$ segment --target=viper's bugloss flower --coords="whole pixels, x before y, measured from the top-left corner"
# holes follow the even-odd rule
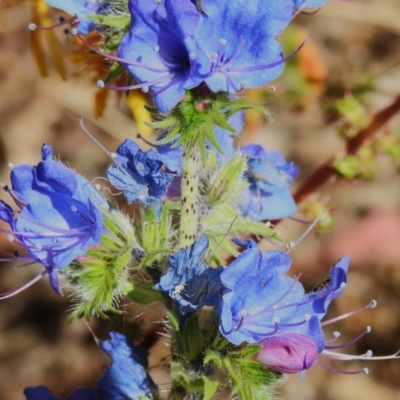
[[[168,112],[182,99],[186,90],[196,87],[204,81],[213,92],[223,91],[233,93],[249,88],[259,87],[278,77],[282,72],[284,60],[281,47],[276,38],[282,33],[292,18],[293,12],[293,4],[291,0],[274,2],[238,0],[234,2],[227,0],[216,2],[212,0],[202,0],[201,11],[197,10],[193,1],[187,0],[168,0],[145,2],[138,0],[129,0],[129,7],[132,17],[131,29],[123,39],[119,48],[119,55],[125,66],[140,84],[131,87],[151,90],[156,104],[161,112]],[[240,35],[237,33],[240,26]]]
[[[286,275],[291,264],[291,260],[288,254],[278,251],[268,251],[262,254],[252,240],[245,242],[235,239],[235,243],[246,247],[243,253],[226,268],[221,275],[221,281],[228,290],[223,296],[220,311],[221,324],[220,331],[229,341],[235,344],[248,343],[257,343],[267,338],[278,337],[288,334],[304,335],[314,342],[319,353],[324,349],[325,343],[320,321],[325,314],[330,301],[341,293],[347,281],[346,273],[349,262],[349,257],[344,258],[332,268],[329,281],[322,287],[310,294],[305,294],[304,288],[299,281]]]
[[[169,295],[176,302],[178,310],[183,314],[196,311],[203,306],[213,306],[219,304],[220,298],[223,288],[220,278],[223,267],[212,268],[207,264],[203,262],[209,243],[207,236],[202,236],[190,246],[185,249],[181,249],[176,253],[169,257],[169,268],[167,274],[165,274],[155,288]]]
[[[143,83],[145,88],[152,90],[155,102],[160,111],[167,112],[182,99],[186,90],[193,88],[199,85],[203,79],[203,75],[206,71],[196,60],[196,54],[200,51],[191,37],[198,24],[200,16],[194,4],[189,0],[164,0],[160,2],[154,1],[129,0],[129,9],[132,16],[131,28],[122,41],[119,48],[119,56],[127,60],[126,67],[139,83]]]
[[[146,371],[148,363],[147,359],[148,355],[147,351],[140,347],[134,345],[130,340],[120,333],[112,332],[110,334],[111,340],[100,341],[100,346],[103,351],[112,357],[112,364],[98,383],[96,388],[81,388],[77,389],[68,396],[66,400],[91,400],[102,399],[106,400],[113,399],[117,400],[144,399],[153,399],[152,392],[156,390],[156,386]],[[53,396],[47,387],[42,386],[26,388],[24,392],[27,400],[61,400],[61,398]]]
[[[290,191],[290,187],[294,179],[298,173],[298,168],[292,162],[287,162],[283,156],[277,151],[266,151],[262,146],[254,144],[250,144],[240,149],[240,153],[248,157],[248,170],[246,176],[250,185],[243,195],[243,200],[241,206],[241,214],[257,221],[264,220],[271,220],[283,218],[293,215],[296,211],[296,205]]]
[[[68,266],[72,261],[86,252],[89,246],[94,246],[99,242],[103,229],[103,217],[96,204],[100,201],[104,201],[93,185],[77,173],[60,162],[53,160],[51,147],[43,144],[42,151],[42,161],[36,166],[24,164],[13,168],[11,172],[11,190],[8,189],[19,209],[14,210],[6,203],[0,201],[0,218],[9,224],[11,230],[6,230],[10,241],[14,241],[27,250],[29,257],[20,256],[20,259],[33,260],[43,265],[46,269],[50,277],[50,281],[55,291],[59,293],[57,270],[61,270]]]
[[[240,91],[246,88],[253,88],[261,86],[276,78],[282,73],[284,60],[281,46],[277,40],[277,36],[283,32],[292,18],[292,1],[237,0],[233,2],[229,0],[224,0],[216,2],[212,0],[202,0],[201,5],[202,11],[198,27],[194,33],[195,41],[203,51],[196,55],[196,60],[210,69],[204,80],[210,89],[215,92],[224,91],[232,93]]]
[[[69,14],[77,16],[79,20],[78,29],[83,34],[88,34],[91,30],[95,29],[95,24],[91,21],[89,16],[92,14],[96,14],[104,12],[108,8],[109,4],[100,0],[45,0],[47,4],[51,6],[62,10]]]
[[[123,192],[128,204],[134,202],[145,205],[151,205],[160,201],[173,177],[161,171],[163,164],[159,156],[154,150],[142,151],[138,145],[131,140],[127,139],[117,149],[115,159],[115,164],[110,165],[106,172],[109,180],[112,185]]]

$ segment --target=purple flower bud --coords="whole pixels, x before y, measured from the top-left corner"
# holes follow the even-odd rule
[[[258,361],[259,361],[273,370],[285,373],[296,373],[310,368],[315,363],[318,351],[317,347],[313,340],[309,337],[297,334],[286,334],[281,336],[268,337],[259,342],[262,347],[257,356]]]

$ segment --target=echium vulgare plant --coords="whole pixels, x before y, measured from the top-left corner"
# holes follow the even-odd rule
[[[153,126],[161,135],[146,152],[128,137],[114,152],[102,147],[111,158],[106,173],[109,184],[124,195],[127,204],[135,204],[138,211],[134,219],[118,208],[109,192],[89,181],[54,156],[51,145],[44,144],[37,165],[11,165],[10,184],[3,186],[11,201],[0,201],[0,219],[6,223],[1,230],[16,249],[2,259],[25,264],[39,263],[43,268],[41,273],[21,287],[2,294],[3,299],[10,298],[47,275],[56,294],[72,296],[73,309],[69,319],[100,317],[112,319],[129,299],[145,305],[159,301],[165,314],[160,332],[171,351],[165,366],[171,376],[168,387],[158,387],[148,372],[148,352],[120,333],[112,331],[108,340],[99,341],[100,348],[112,358],[100,380],[91,387],[78,388],[64,398],[71,400],[204,399],[222,398],[225,393],[244,400],[271,399],[284,374],[300,373],[303,378],[307,370],[317,364],[340,371],[323,363],[321,359],[356,360],[390,359],[398,356],[372,357],[372,351],[357,356],[335,351],[356,342],[337,344],[340,336],[336,331],[331,338],[323,328],[367,308],[375,308],[376,301],[340,316],[325,319],[330,304],[346,287],[350,258],[346,255],[331,268],[328,279],[310,292],[305,289],[297,276],[292,276],[289,271],[292,261],[288,251],[274,250],[261,251],[258,244],[264,237],[277,246],[284,244],[284,239],[269,222],[293,216],[298,210],[290,189],[298,174],[298,167],[277,151],[253,144],[237,147],[235,139],[244,126],[244,112],[253,109],[268,116],[266,108],[247,100],[243,92],[269,83],[281,74],[287,59],[294,57],[303,45],[286,57],[278,39],[293,18],[304,9],[322,7],[325,1],[263,0],[155,0],[65,1],[47,0],[48,4],[72,15],[56,25],[70,24],[69,32],[81,40],[91,54],[101,54],[112,67],[98,86],[125,91],[140,89],[152,96],[155,105]],[[24,394],[27,400],[61,399],[59,387],[47,388],[38,382],[38,386],[25,388]],[[91,45],[87,38],[93,30],[103,36],[104,47]],[[114,86],[112,80],[124,75],[128,86]],[[106,52],[111,41],[116,51]],[[368,372],[367,367],[349,373]],[[372,329],[368,326],[357,339]],[[43,29],[31,23],[30,29]]]

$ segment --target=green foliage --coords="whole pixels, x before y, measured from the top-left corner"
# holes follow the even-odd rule
[[[131,253],[133,248],[137,247],[137,243],[134,230],[128,218],[123,214],[107,205],[100,208],[104,217],[105,232],[98,245],[89,249],[86,254],[78,258],[62,272],[66,278],[67,284],[74,294],[76,303],[75,308],[70,318],[72,320],[83,317],[89,319],[95,314],[105,317],[105,311],[120,312],[117,308],[118,300],[122,293],[122,288],[127,280],[132,257]]]
[[[168,114],[157,113],[159,120],[150,124],[153,128],[168,131],[167,137],[157,143],[162,144],[173,142],[175,146],[182,144],[188,153],[191,153],[196,143],[199,147],[202,161],[205,165],[207,154],[206,145],[207,141],[220,152],[223,153],[216,140],[214,133],[215,125],[236,133],[234,129],[226,121],[232,116],[238,112],[249,109],[256,109],[268,116],[268,112],[264,107],[245,100],[237,100],[231,99],[229,95],[223,92],[213,93],[209,92],[204,86],[187,92],[185,98]]]
[[[170,204],[166,201],[161,209],[161,213],[158,217],[156,210],[152,207],[148,207],[141,212],[141,216],[134,225],[137,238],[139,245],[144,251],[145,255],[140,261],[140,265],[144,267],[151,267],[154,263],[163,261],[167,255],[173,252],[173,249],[170,240],[174,234],[171,230]]]

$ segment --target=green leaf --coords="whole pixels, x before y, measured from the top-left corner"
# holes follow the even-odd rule
[[[214,380],[212,380],[204,376],[203,378],[204,382],[204,393],[203,400],[211,400],[213,397],[217,389],[219,384],[218,381]]]
[[[153,288],[151,283],[147,283],[143,282],[139,283],[135,283],[131,281],[128,281],[123,293],[124,294],[136,303],[146,305],[159,301],[163,301],[164,298],[161,292],[154,289]]]

